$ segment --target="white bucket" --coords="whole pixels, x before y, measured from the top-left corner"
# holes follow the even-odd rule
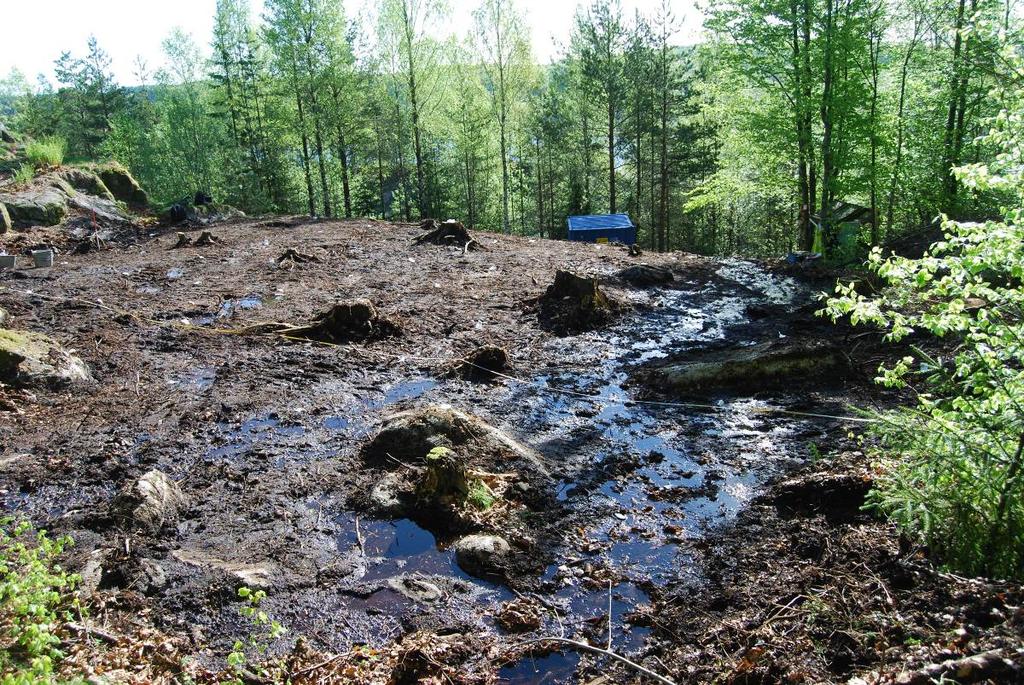
[[[31,254],[33,258],[35,266],[42,268],[52,267],[53,263],[54,254],[53,250],[47,249],[43,250],[33,250]]]

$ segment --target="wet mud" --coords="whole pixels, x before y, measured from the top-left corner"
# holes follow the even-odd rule
[[[701,583],[693,560],[709,533],[734,520],[771,483],[807,461],[843,424],[811,415],[844,414],[847,401],[872,401],[855,378],[798,378],[784,385],[679,396],[641,382],[642,370],[697,350],[747,346],[784,339],[829,338],[829,328],[807,321],[814,289],[742,260],[712,261],[684,255],[630,257],[625,249],[478,234],[482,250],[414,244],[418,227],[371,222],[241,222],[217,227],[219,244],[172,249],[173,235],[154,237],[137,245],[69,257],[53,269],[0,275],[0,305],[12,315],[9,326],[51,334],[89,363],[98,382],[86,390],[13,394],[13,412],[0,407],[2,509],[77,540],[74,562],[100,591],[141,594],[158,628],[187,637],[202,660],[217,665],[244,630],[233,594],[240,585],[267,589],[266,610],[291,631],[274,649],[285,653],[299,634],[316,649],[336,653],[359,643],[381,648],[417,630],[477,635],[491,644],[481,668],[510,683],[571,683],[591,657],[515,649],[526,639],[551,635],[608,640],[615,652],[641,659],[653,649],[652,607],[681,579]],[[470,413],[540,455],[541,463],[509,459],[499,450],[468,453],[471,468],[505,478],[504,496],[489,509],[460,516],[458,526],[407,503],[387,514],[367,497],[389,473],[406,473],[417,465],[366,461],[362,450],[391,414],[435,404]],[[596,330],[554,335],[539,319],[535,303],[559,269],[594,276],[622,309]],[[180,516],[156,532],[139,530],[109,514],[118,490],[154,468],[174,479],[185,497]],[[368,299],[402,335],[296,339],[260,331],[309,322],[339,302]],[[503,574],[480,578],[459,567],[453,546],[458,536],[472,532],[501,535],[511,544]],[[498,374],[451,373],[483,346],[508,352]],[[642,261],[673,277],[624,281],[615,274]],[[524,627],[502,617],[525,599],[536,605]],[[287,249],[316,259],[278,261]]]

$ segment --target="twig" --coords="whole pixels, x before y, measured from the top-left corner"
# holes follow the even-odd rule
[[[612,627],[613,623],[612,618],[612,580],[609,578],[608,599],[608,632],[607,649],[611,651],[612,643]]]
[[[358,514],[355,518],[355,529],[357,541],[359,548],[361,553],[365,556],[364,542],[360,531],[359,522],[359,517]]]
[[[555,642],[571,646],[576,649],[609,657],[664,685],[676,685],[673,681],[650,670],[626,658],[609,650],[598,648],[583,642],[561,637],[546,637],[522,643],[516,647],[520,647],[547,642]]]
[[[90,638],[95,637],[109,644],[115,645],[120,643],[120,638],[112,633],[105,631],[101,629],[88,626],[75,622],[69,622],[64,625],[71,631]]]

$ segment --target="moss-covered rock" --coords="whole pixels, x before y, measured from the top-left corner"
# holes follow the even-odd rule
[[[0,123],[0,142],[8,144],[14,144],[20,141],[18,136],[12,132],[2,123]]]
[[[9,213],[4,204],[0,201],[0,235],[10,231],[13,227],[12,221]]]
[[[141,209],[148,208],[149,200],[146,193],[126,168],[117,162],[112,162],[92,168],[116,200],[124,202],[132,208]]]
[[[50,226],[60,224],[68,214],[68,194],[58,187],[51,186],[40,188],[36,188],[14,195],[0,195],[0,203],[5,205],[12,223],[13,227]]]
[[[88,367],[81,359],[67,351],[58,343],[48,336],[34,332],[0,329],[0,381],[17,385],[52,387],[57,388],[75,384],[92,382],[92,377]]]
[[[99,176],[91,171],[79,168],[63,168],[56,175],[74,189],[80,192],[110,201],[116,199]]]

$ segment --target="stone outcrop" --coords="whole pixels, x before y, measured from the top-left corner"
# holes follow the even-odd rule
[[[67,351],[58,343],[48,336],[34,332],[0,329],[0,380],[13,385],[59,388],[93,381],[88,367],[81,359]]]
[[[128,170],[116,162],[93,167],[96,174],[115,199],[123,202],[133,209],[145,209],[149,203],[148,197]]]
[[[13,228],[24,228],[34,226],[53,226],[62,222],[68,214],[68,193],[59,186],[47,186],[33,188],[15,195],[0,195],[0,204],[5,205]]]
[[[75,168],[64,168],[57,172],[56,176],[64,181],[73,189],[91,196],[113,202],[114,196],[97,174],[85,169]]]
[[[5,205],[0,201],[0,235],[5,234],[13,228],[13,224],[9,213]]]

